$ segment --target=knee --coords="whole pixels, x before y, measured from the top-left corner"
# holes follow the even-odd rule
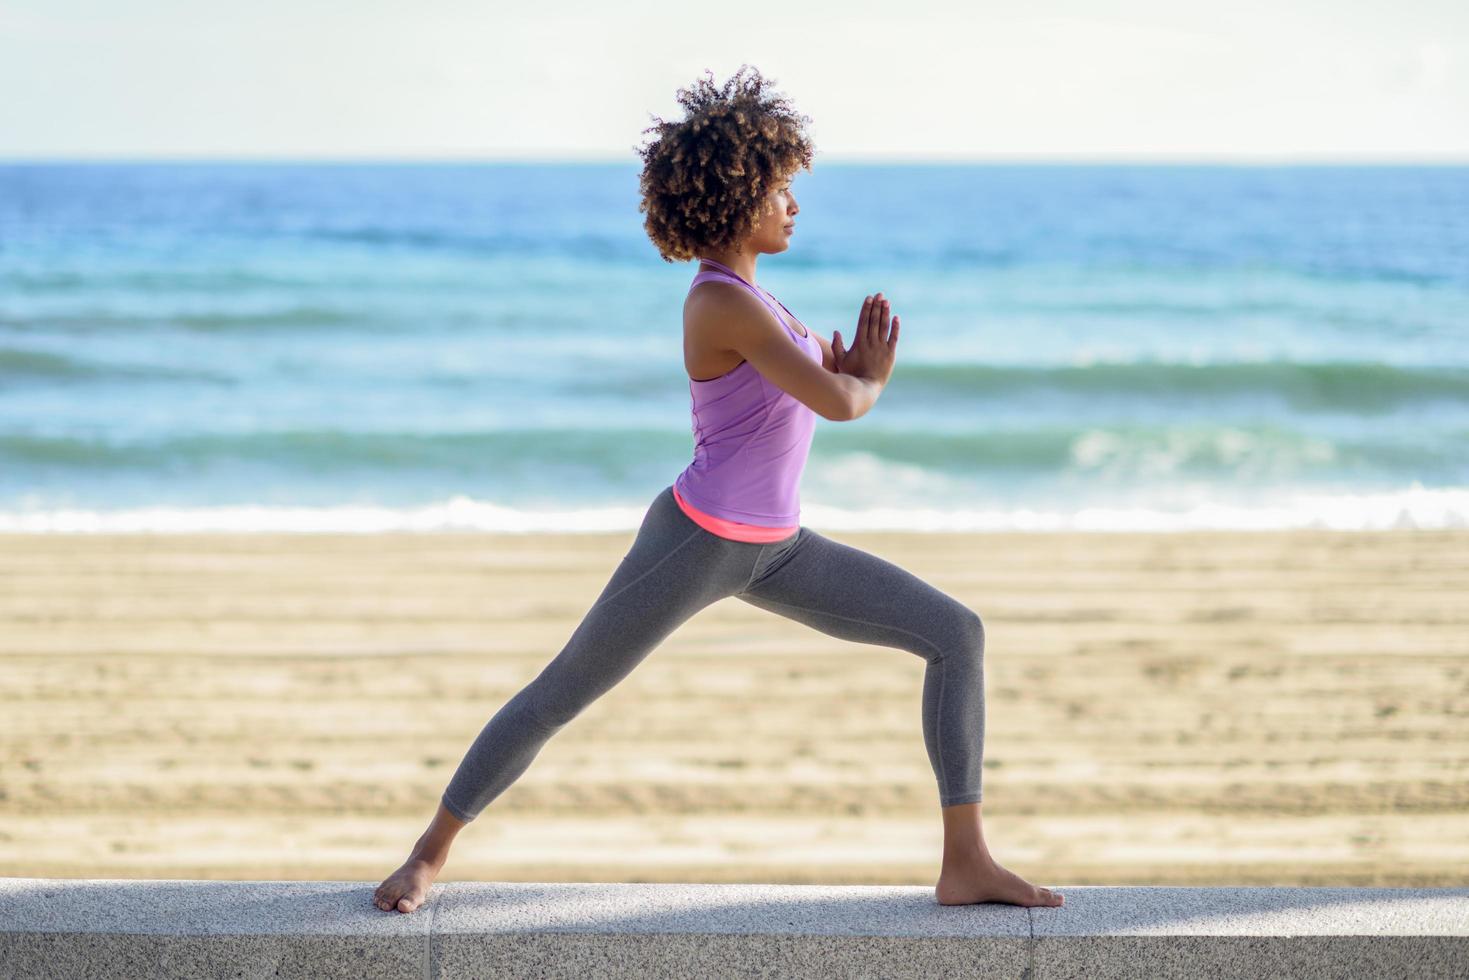
[[[980,657],[984,654],[985,638],[985,630],[983,622],[979,614],[965,606],[959,606],[957,613],[957,631],[962,640],[962,647],[973,656]]]
[[[549,733],[555,733],[570,723],[580,712],[581,706],[564,698],[555,697],[556,692],[548,687],[543,678],[537,678],[520,691],[511,701],[511,705],[518,713],[523,723]]]
[[[980,616],[963,604],[954,602],[934,617],[928,638],[926,657],[960,657],[976,661],[982,660],[985,643],[985,629]]]

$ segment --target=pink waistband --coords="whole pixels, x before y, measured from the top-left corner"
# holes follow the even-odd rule
[[[765,543],[782,540],[799,530],[799,525],[788,527],[767,527],[732,521],[702,512],[687,502],[674,486],[673,494],[681,510],[698,525],[719,536],[743,542]]]

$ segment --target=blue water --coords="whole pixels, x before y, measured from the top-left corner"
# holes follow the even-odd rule
[[[0,164],[0,530],[253,529],[627,529],[691,458],[692,436],[681,344],[681,306],[694,265],[664,263],[643,234],[635,165],[501,164]],[[758,279],[816,331],[848,337],[864,294],[883,289],[903,321],[895,374],[875,409],[854,423],[819,422],[802,492],[802,522],[821,528],[1445,527],[1469,525],[1469,167],[938,165],[820,165],[794,182],[801,215],[789,252],[760,258]]]

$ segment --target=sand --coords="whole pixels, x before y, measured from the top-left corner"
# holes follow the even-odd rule
[[[1466,885],[1469,871],[1469,531],[1121,534],[828,534],[907,567],[981,613],[987,628],[986,838],[997,860],[1041,884]],[[558,651],[627,549],[631,532],[599,535],[0,535],[0,708],[0,867],[10,876],[380,880],[402,861],[471,740],[490,716]],[[942,828],[919,721],[923,662],[908,651],[843,642],[729,598],[703,611],[547,745],[528,772],[462,833],[440,880],[934,883]]]

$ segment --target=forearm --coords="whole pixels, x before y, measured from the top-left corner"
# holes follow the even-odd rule
[[[880,395],[884,385],[880,382],[866,378],[850,375],[837,375],[838,379],[845,391],[848,408],[845,420],[854,420],[864,415],[869,411]]]

